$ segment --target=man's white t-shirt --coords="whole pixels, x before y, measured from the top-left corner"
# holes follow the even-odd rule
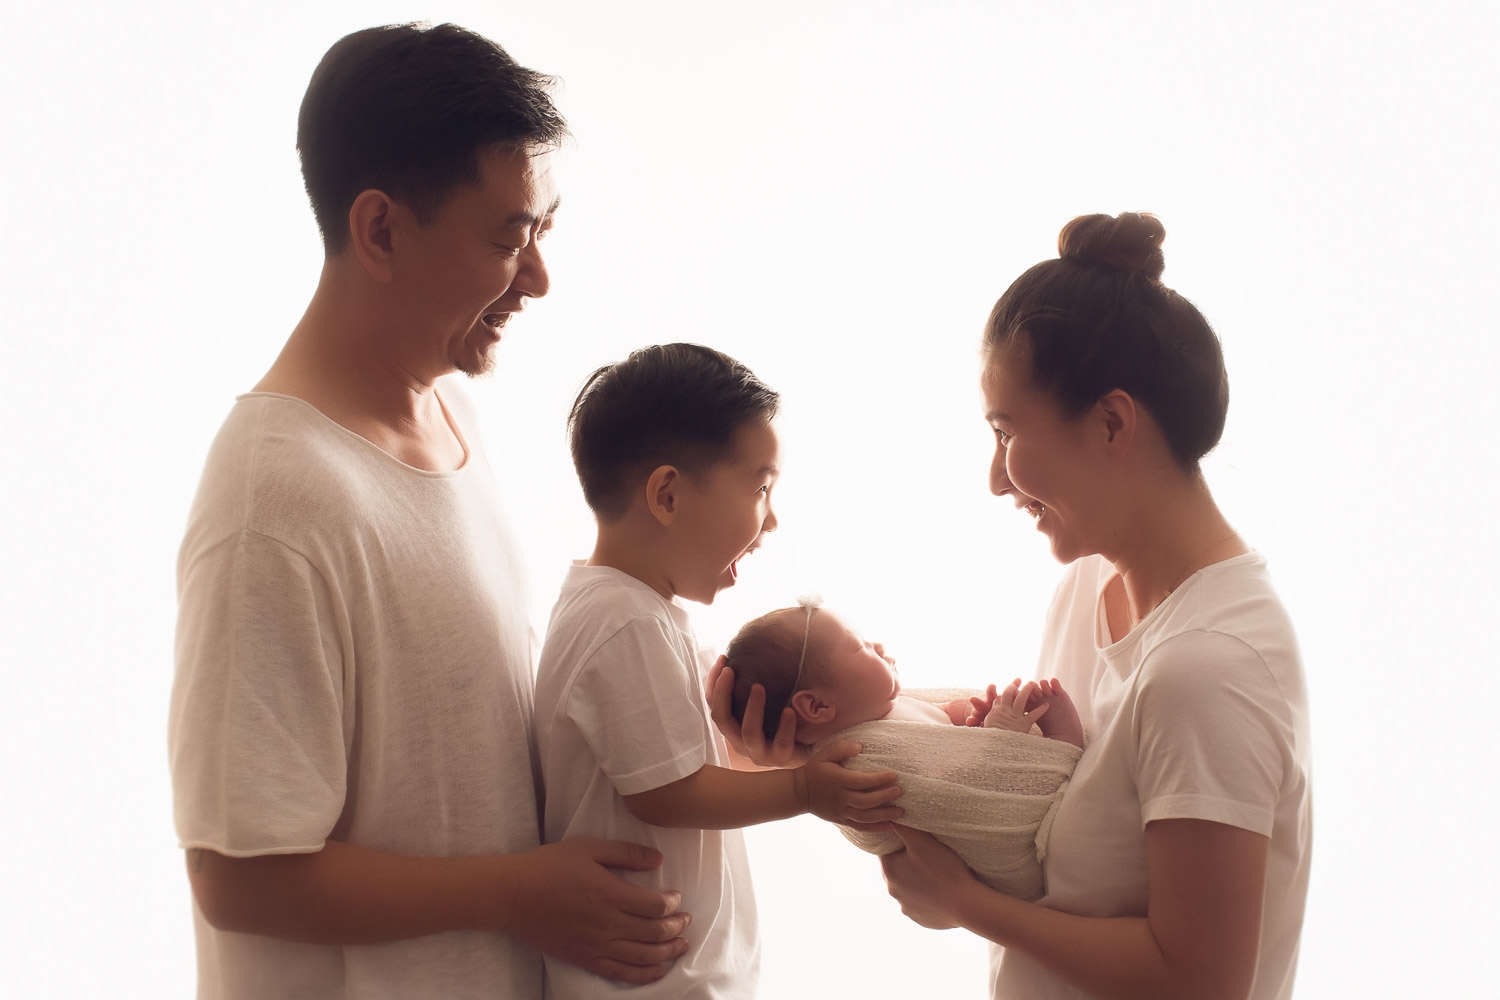
[[[623,878],[659,891],[681,890],[682,908],[694,918],[684,935],[692,946],[656,984],[636,988],[604,980],[575,967],[547,959],[547,997],[559,1000],[622,993],[636,1000],[664,998],[752,998],[756,993],[759,948],[749,868],[740,831],[657,828],[634,817],[621,796],[642,793],[691,775],[705,765],[730,766],[725,741],[711,723],[703,690],[699,650],[685,609],[618,569],[573,564],[549,622],[537,674],[536,731],[545,793],[544,840],[549,843],[576,837],[601,837],[649,845],[662,851],[664,865],[652,872],[619,872]]]
[[[1208,566],[1191,576],[1124,638],[1112,643],[1100,598],[1115,569],[1099,555],[1079,560],[1069,568],[1049,611],[1037,676],[1058,678],[1078,706],[1088,742],[1054,821],[1044,865],[1048,893],[1039,903],[1069,913],[1096,917],[1145,916],[1148,896],[1143,828],[1153,820],[1190,818],[1218,822],[1270,837],[1261,940],[1252,1000],[1285,1000],[1291,995],[1309,873],[1311,838],[1310,748],[1306,690],[1294,634],[1258,553],[1250,553]],[[1074,1000],[1088,995],[1068,985],[1023,954],[992,947],[993,997],[1032,1000]]]
[[[461,394],[445,383],[441,397],[468,452],[458,472],[428,472],[405,465],[297,398],[260,392],[240,397],[211,447],[180,555],[176,673],[170,713],[170,752],[179,843],[236,857],[316,852],[330,839],[402,854],[455,856],[527,851],[541,842],[533,749],[530,633],[516,549]],[[201,1000],[285,998],[540,997],[543,971],[540,956],[499,932],[452,932],[378,945],[320,946],[215,930],[195,906]]]

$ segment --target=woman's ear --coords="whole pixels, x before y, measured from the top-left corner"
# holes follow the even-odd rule
[[[665,527],[669,527],[675,518],[678,507],[678,498],[683,482],[681,475],[675,467],[668,465],[656,467],[648,478],[645,491],[648,510],[658,523]]]
[[[804,689],[794,693],[789,703],[794,710],[799,721],[815,725],[830,722],[835,718],[836,710],[832,704],[821,697],[814,689]]]
[[[1113,389],[1096,401],[1095,410],[1107,445],[1116,450],[1122,455],[1128,453],[1134,443],[1138,427],[1139,414],[1133,397],[1122,389]]]

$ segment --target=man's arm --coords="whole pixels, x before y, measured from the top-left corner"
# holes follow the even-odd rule
[[[894,772],[865,773],[844,768],[838,762],[859,753],[858,744],[846,741],[830,746],[819,758],[801,767],[743,772],[707,764],[691,775],[649,791],[622,797],[628,809],[637,818],[657,826],[708,829],[736,828],[811,812],[826,820],[853,825],[881,824],[900,818],[904,810],[891,804],[901,793]]]
[[[633,983],[653,982],[666,972],[666,964],[688,949],[682,934],[691,917],[678,911],[680,892],[660,893],[625,882],[607,868],[643,871],[660,866],[660,853],[637,845],[605,840],[572,840],[520,854],[465,857],[422,857],[399,855],[331,840],[317,853],[232,858],[199,847],[187,851],[188,871],[195,897],[208,923],[219,929],[322,944],[376,943],[462,929],[506,931],[539,951],[583,967],[596,974]]]
[[[1067,982],[1099,997],[1159,1000],[1248,997],[1256,971],[1269,839],[1251,831],[1203,820],[1153,820],[1145,829],[1149,900],[1146,917],[1105,919],[1077,916],[1005,896],[981,884],[953,851],[921,832],[896,827],[907,849],[881,859],[890,890],[910,918],[928,927],[962,926],[1003,946],[1024,952]]]

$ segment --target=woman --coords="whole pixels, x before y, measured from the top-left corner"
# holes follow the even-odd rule
[[[988,890],[949,849],[925,834],[897,827],[907,849],[883,859],[889,889],[912,919],[929,927],[964,927],[992,941],[993,997],[1287,998],[1291,992],[1307,884],[1310,847],[1310,762],[1305,689],[1292,629],[1267,577],[1264,560],[1246,546],[1218,511],[1198,467],[1223,432],[1228,384],[1217,338],[1193,305],[1161,284],[1163,227],[1149,215],[1075,218],[1059,236],[1060,258],[1031,267],[1002,295],[987,323],[982,389],[997,443],[990,488],[1029,514],[1068,570],[1047,617],[1038,677],[1057,677],[1077,703],[1089,741],[1053,824],[1044,865],[1048,893],[1034,905]],[[749,731],[744,734],[752,756],[772,761],[787,751]]]

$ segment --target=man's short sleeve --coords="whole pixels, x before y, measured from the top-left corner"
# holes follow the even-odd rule
[[[182,847],[204,847],[232,856],[319,851],[342,813],[346,787],[343,672],[339,621],[325,582],[307,560],[278,541],[246,529],[184,562],[181,572],[176,664],[169,733],[176,825]]]
[[[605,775],[623,796],[645,792],[693,774],[711,759],[707,718],[704,713],[696,663],[687,661],[668,633],[668,625],[655,617],[636,617],[599,646],[575,676],[566,697],[566,713],[588,743]]]
[[[1270,836],[1284,779],[1292,767],[1293,730],[1289,705],[1258,653],[1236,637],[1210,632],[1192,632],[1173,638],[1152,652],[1143,668],[1135,709],[1136,773],[1143,824],[1159,819],[1186,818],[1210,820]]]

